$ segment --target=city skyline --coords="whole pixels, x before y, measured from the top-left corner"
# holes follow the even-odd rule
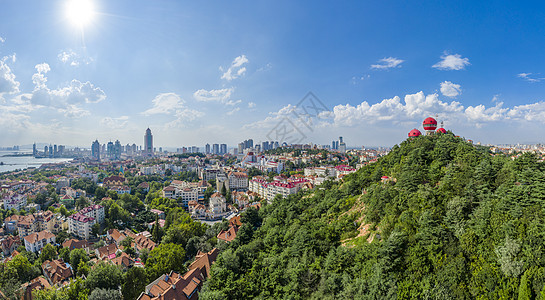
[[[165,1],[159,4],[140,1],[90,1],[93,7],[86,24],[66,14],[66,1],[30,1],[4,3],[0,15],[0,120],[4,146],[54,141],[58,144],[88,146],[94,140],[121,140],[122,144],[142,142],[142,131],[149,126],[154,132],[154,144],[172,148],[210,143],[226,143],[230,148],[251,136],[256,142],[269,141],[268,134],[284,119],[293,118],[296,105],[311,91],[322,103],[325,109],[308,124],[293,123],[302,133],[302,142],[328,145],[334,137],[344,136],[348,145],[392,146],[404,140],[409,129],[419,127],[422,118],[437,115],[447,129],[477,142],[496,144],[541,143],[545,138],[541,128],[545,119],[545,61],[541,50],[545,44],[540,30],[545,24],[539,14],[541,3],[534,5],[502,1],[487,5],[463,0],[457,4],[433,3],[421,6],[404,3],[325,3],[279,1],[273,4],[244,1],[232,3],[184,3]]]

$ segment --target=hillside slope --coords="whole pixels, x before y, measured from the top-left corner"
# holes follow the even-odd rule
[[[449,299],[535,299],[540,299],[545,279],[545,232],[543,208],[545,201],[545,167],[535,156],[526,154],[515,160],[499,155],[494,156],[486,148],[474,146],[449,134],[423,136],[403,142],[375,164],[369,165],[346,177],[342,183],[327,182],[315,191],[276,200],[257,213],[252,212],[247,216],[236,240],[219,257],[201,294],[201,299]],[[392,180],[381,182],[381,176],[389,176]],[[362,234],[362,226],[369,232]]]

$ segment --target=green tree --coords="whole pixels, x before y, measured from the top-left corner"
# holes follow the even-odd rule
[[[117,289],[121,285],[123,278],[120,268],[114,265],[108,263],[100,262],[90,271],[86,281],[86,285],[90,290],[99,289]]]
[[[136,299],[145,289],[147,282],[147,274],[143,268],[133,267],[128,270],[124,275],[122,286],[122,293],[124,299]]]
[[[146,262],[146,270],[148,274],[148,279],[153,280],[162,275],[171,271],[175,271],[182,274],[186,272],[186,268],[184,265],[185,250],[181,245],[173,244],[161,244],[152,250],[149,254],[148,258]]]
[[[72,249],[74,250],[70,251],[69,259],[70,264],[74,270],[74,274],[75,272],[77,274],[79,270],[78,269],[80,265],[80,261],[85,263],[90,260],[89,259],[88,255],[84,249]]]
[[[49,244],[46,244],[42,249],[40,254],[39,257],[42,262],[44,262],[47,260],[52,260],[56,258],[57,257],[57,253],[56,249],[53,245]]]
[[[88,298],[90,300],[119,300],[123,299],[120,292],[118,290],[114,289],[105,289],[97,288],[92,291]],[[127,299],[137,299],[135,298],[124,298]]]

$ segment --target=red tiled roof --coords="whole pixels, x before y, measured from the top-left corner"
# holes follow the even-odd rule
[[[236,237],[236,235],[238,231],[238,226],[230,226],[230,228],[226,231],[222,230],[217,236],[217,238],[224,241],[229,242],[233,241]]]

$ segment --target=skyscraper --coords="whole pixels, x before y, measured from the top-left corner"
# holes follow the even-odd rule
[[[212,153],[215,154],[219,154],[220,152],[219,148],[219,144],[213,144],[212,147]]]
[[[91,152],[92,150],[92,155],[91,155],[93,159],[99,161],[100,159],[100,144],[97,139],[92,143]]]
[[[114,157],[114,146],[113,141],[112,143],[111,141],[107,143],[107,155],[109,159],[113,159]]]
[[[148,128],[147,127],[144,138],[144,155],[147,156],[152,156],[153,154],[153,137],[150,129]]]
[[[206,154],[210,154],[210,144],[207,143],[205,146],[205,152]]]
[[[116,140],[114,147],[114,159],[119,160],[121,157],[122,148],[121,144],[119,140]]]
[[[220,144],[220,154],[226,154],[227,152],[227,144]]]

